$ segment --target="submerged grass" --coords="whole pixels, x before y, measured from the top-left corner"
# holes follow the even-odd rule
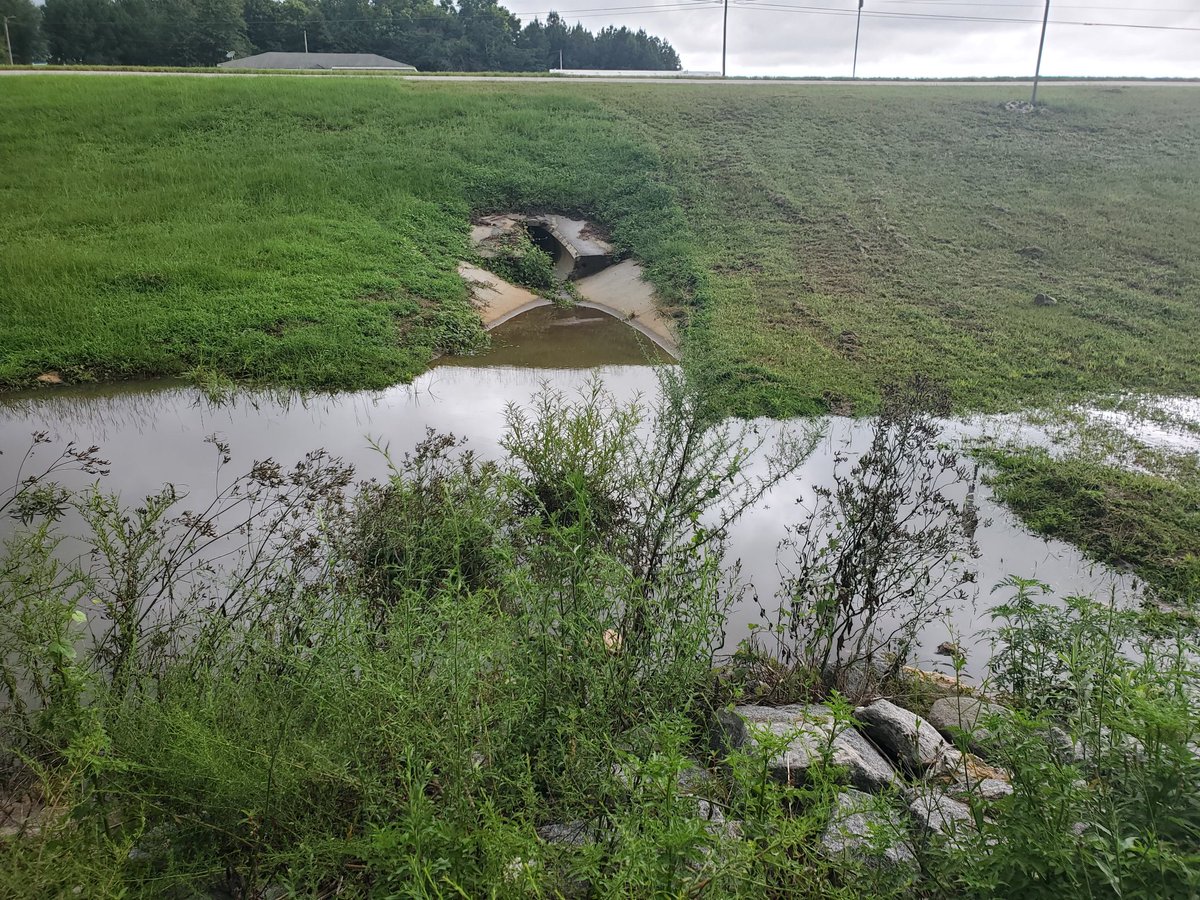
[[[999,499],[1009,505],[1034,532],[1074,543],[1094,558],[1118,567],[1130,567],[1165,598],[1192,605],[1200,599],[1200,478],[1178,474],[1173,479],[1149,472],[1134,472],[1085,457],[1071,456],[1057,459],[1045,450],[991,447],[976,452],[993,469],[989,479]]]

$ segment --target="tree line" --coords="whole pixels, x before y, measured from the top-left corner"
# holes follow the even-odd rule
[[[577,23],[570,26],[557,12],[525,24],[495,0],[143,0],[46,0],[40,9],[29,0],[0,0],[0,16],[8,16],[14,64],[46,61],[58,64],[162,66],[211,66],[226,60],[266,51],[304,51],[321,52],[371,52],[430,71],[536,71],[563,65],[568,68],[679,70],[680,58],[668,41],[645,32],[607,26],[595,34]],[[0,61],[6,52],[0,44]]]

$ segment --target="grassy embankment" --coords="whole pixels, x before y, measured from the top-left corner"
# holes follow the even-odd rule
[[[454,264],[467,253],[466,232],[472,210],[520,207],[586,209],[649,260],[687,268],[687,251],[672,241],[683,225],[667,191],[653,180],[654,160],[596,105],[577,94],[543,91],[519,98],[492,86],[419,88],[395,82],[281,80],[265,91],[260,80],[117,79],[97,81],[32,78],[8,84],[1,100],[0,139],[6,149],[4,216],[0,220],[0,386],[18,387],[53,369],[70,381],[184,374],[195,369],[231,377],[321,388],[380,387],[422,372],[434,351],[470,351],[484,338]]]
[[[918,369],[949,383],[959,409],[1005,409],[1118,389],[1196,393],[1199,259],[1191,237],[1200,230],[1200,97],[1183,89],[1058,89],[1047,114],[1025,117],[998,108],[1009,89],[644,86],[577,86],[152,80],[74,81],[47,77],[11,83],[4,96],[5,185],[3,386],[18,387],[49,367],[80,379],[176,374],[201,365],[235,377],[320,387],[374,386],[419,372],[431,348],[469,347],[477,339],[452,262],[463,254],[467,217],[478,209],[555,207],[590,214],[647,262],[671,303],[688,297],[707,307],[691,348],[733,412],[786,414],[873,407],[879,383]],[[1043,290],[1059,299],[1057,307],[1034,307],[1031,298]]]

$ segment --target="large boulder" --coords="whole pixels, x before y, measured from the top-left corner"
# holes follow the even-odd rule
[[[822,670],[822,680],[828,689],[837,691],[853,702],[859,702],[879,694],[880,688],[887,676],[887,666],[881,661],[871,658],[855,660],[846,664],[837,664],[827,663]]]
[[[932,724],[914,713],[880,698],[869,705],[856,708],[853,716],[871,740],[900,765],[914,774],[930,773],[936,775],[948,774],[962,763],[962,754],[950,745]]]
[[[721,753],[758,746],[758,737],[769,734],[788,738],[787,746],[769,761],[771,777],[785,784],[801,784],[806,781],[809,770],[822,762],[825,747],[831,749],[831,764],[845,769],[849,783],[860,790],[875,793],[899,785],[898,773],[873,746],[852,728],[837,723],[830,709],[822,705],[793,704],[781,707],[740,706],[718,714],[713,737],[713,748]]]
[[[906,842],[907,830],[895,810],[881,799],[853,790],[847,790],[838,794],[821,841],[822,852],[830,858],[847,857],[877,868],[895,868],[915,865],[914,855]]]
[[[956,740],[960,734],[965,735],[969,749],[975,753],[986,756],[987,746],[993,736],[987,725],[998,717],[1003,717],[1011,714],[1005,707],[978,698],[961,695],[942,697],[934,702],[929,710],[928,721],[940,732],[952,741]]]

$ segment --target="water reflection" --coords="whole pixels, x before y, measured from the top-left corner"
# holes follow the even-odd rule
[[[45,430],[56,440],[100,445],[113,468],[104,485],[131,502],[169,482],[189,493],[189,505],[200,506],[213,496],[217,454],[203,438],[215,434],[230,444],[233,458],[229,471],[244,472],[256,461],[270,457],[289,467],[311,449],[321,447],[355,465],[362,478],[386,474],[386,463],[372,442],[402,454],[422,438],[427,428],[467,437],[472,448],[486,456],[499,456],[506,405],[526,403],[544,386],[572,393],[598,376],[620,400],[653,393],[658,386],[644,342],[620,323],[568,311],[582,321],[563,324],[565,311],[550,309],[502,334],[491,354],[472,360],[445,360],[409,385],[383,391],[312,396],[244,393],[216,406],[191,387],[169,383],[61,389],[0,401],[0,484],[12,484],[31,432]],[[1072,546],[1031,536],[980,486],[976,496],[981,522],[976,536],[982,553],[976,562],[979,609],[962,609],[925,631],[919,646],[920,665],[944,669],[948,663],[934,652],[939,643],[954,637],[967,652],[971,670],[978,673],[986,660],[986,644],[969,637],[986,624],[985,610],[1000,598],[990,596],[990,588],[1009,574],[1036,577],[1054,586],[1060,594],[1130,592],[1133,580],[1086,561]],[[733,649],[758,619],[759,602],[771,609],[782,579],[775,559],[788,525],[800,521],[815,484],[830,484],[837,451],[853,457],[870,442],[868,423],[833,418],[824,441],[795,477],[779,485],[732,531],[730,550],[752,587],[730,618],[726,648]],[[948,423],[949,436],[975,437],[992,427],[987,419]],[[542,344],[547,329],[575,336],[552,351],[518,343]],[[763,430],[799,428],[800,424],[760,421]],[[78,486],[93,480],[74,472],[61,480]],[[563,345],[571,348],[573,366],[562,361]],[[583,365],[580,361],[598,358],[609,363],[623,364]],[[641,364],[627,364],[635,348]],[[43,459],[59,451],[39,447]],[[625,335],[607,333],[613,324]]]
[[[578,305],[568,309],[552,306],[539,307],[520,314],[490,330],[491,349],[480,357],[448,357],[438,362],[444,366],[465,366],[563,368],[575,369],[611,365],[639,365],[671,362],[671,358],[648,337],[604,311],[583,305]]]

